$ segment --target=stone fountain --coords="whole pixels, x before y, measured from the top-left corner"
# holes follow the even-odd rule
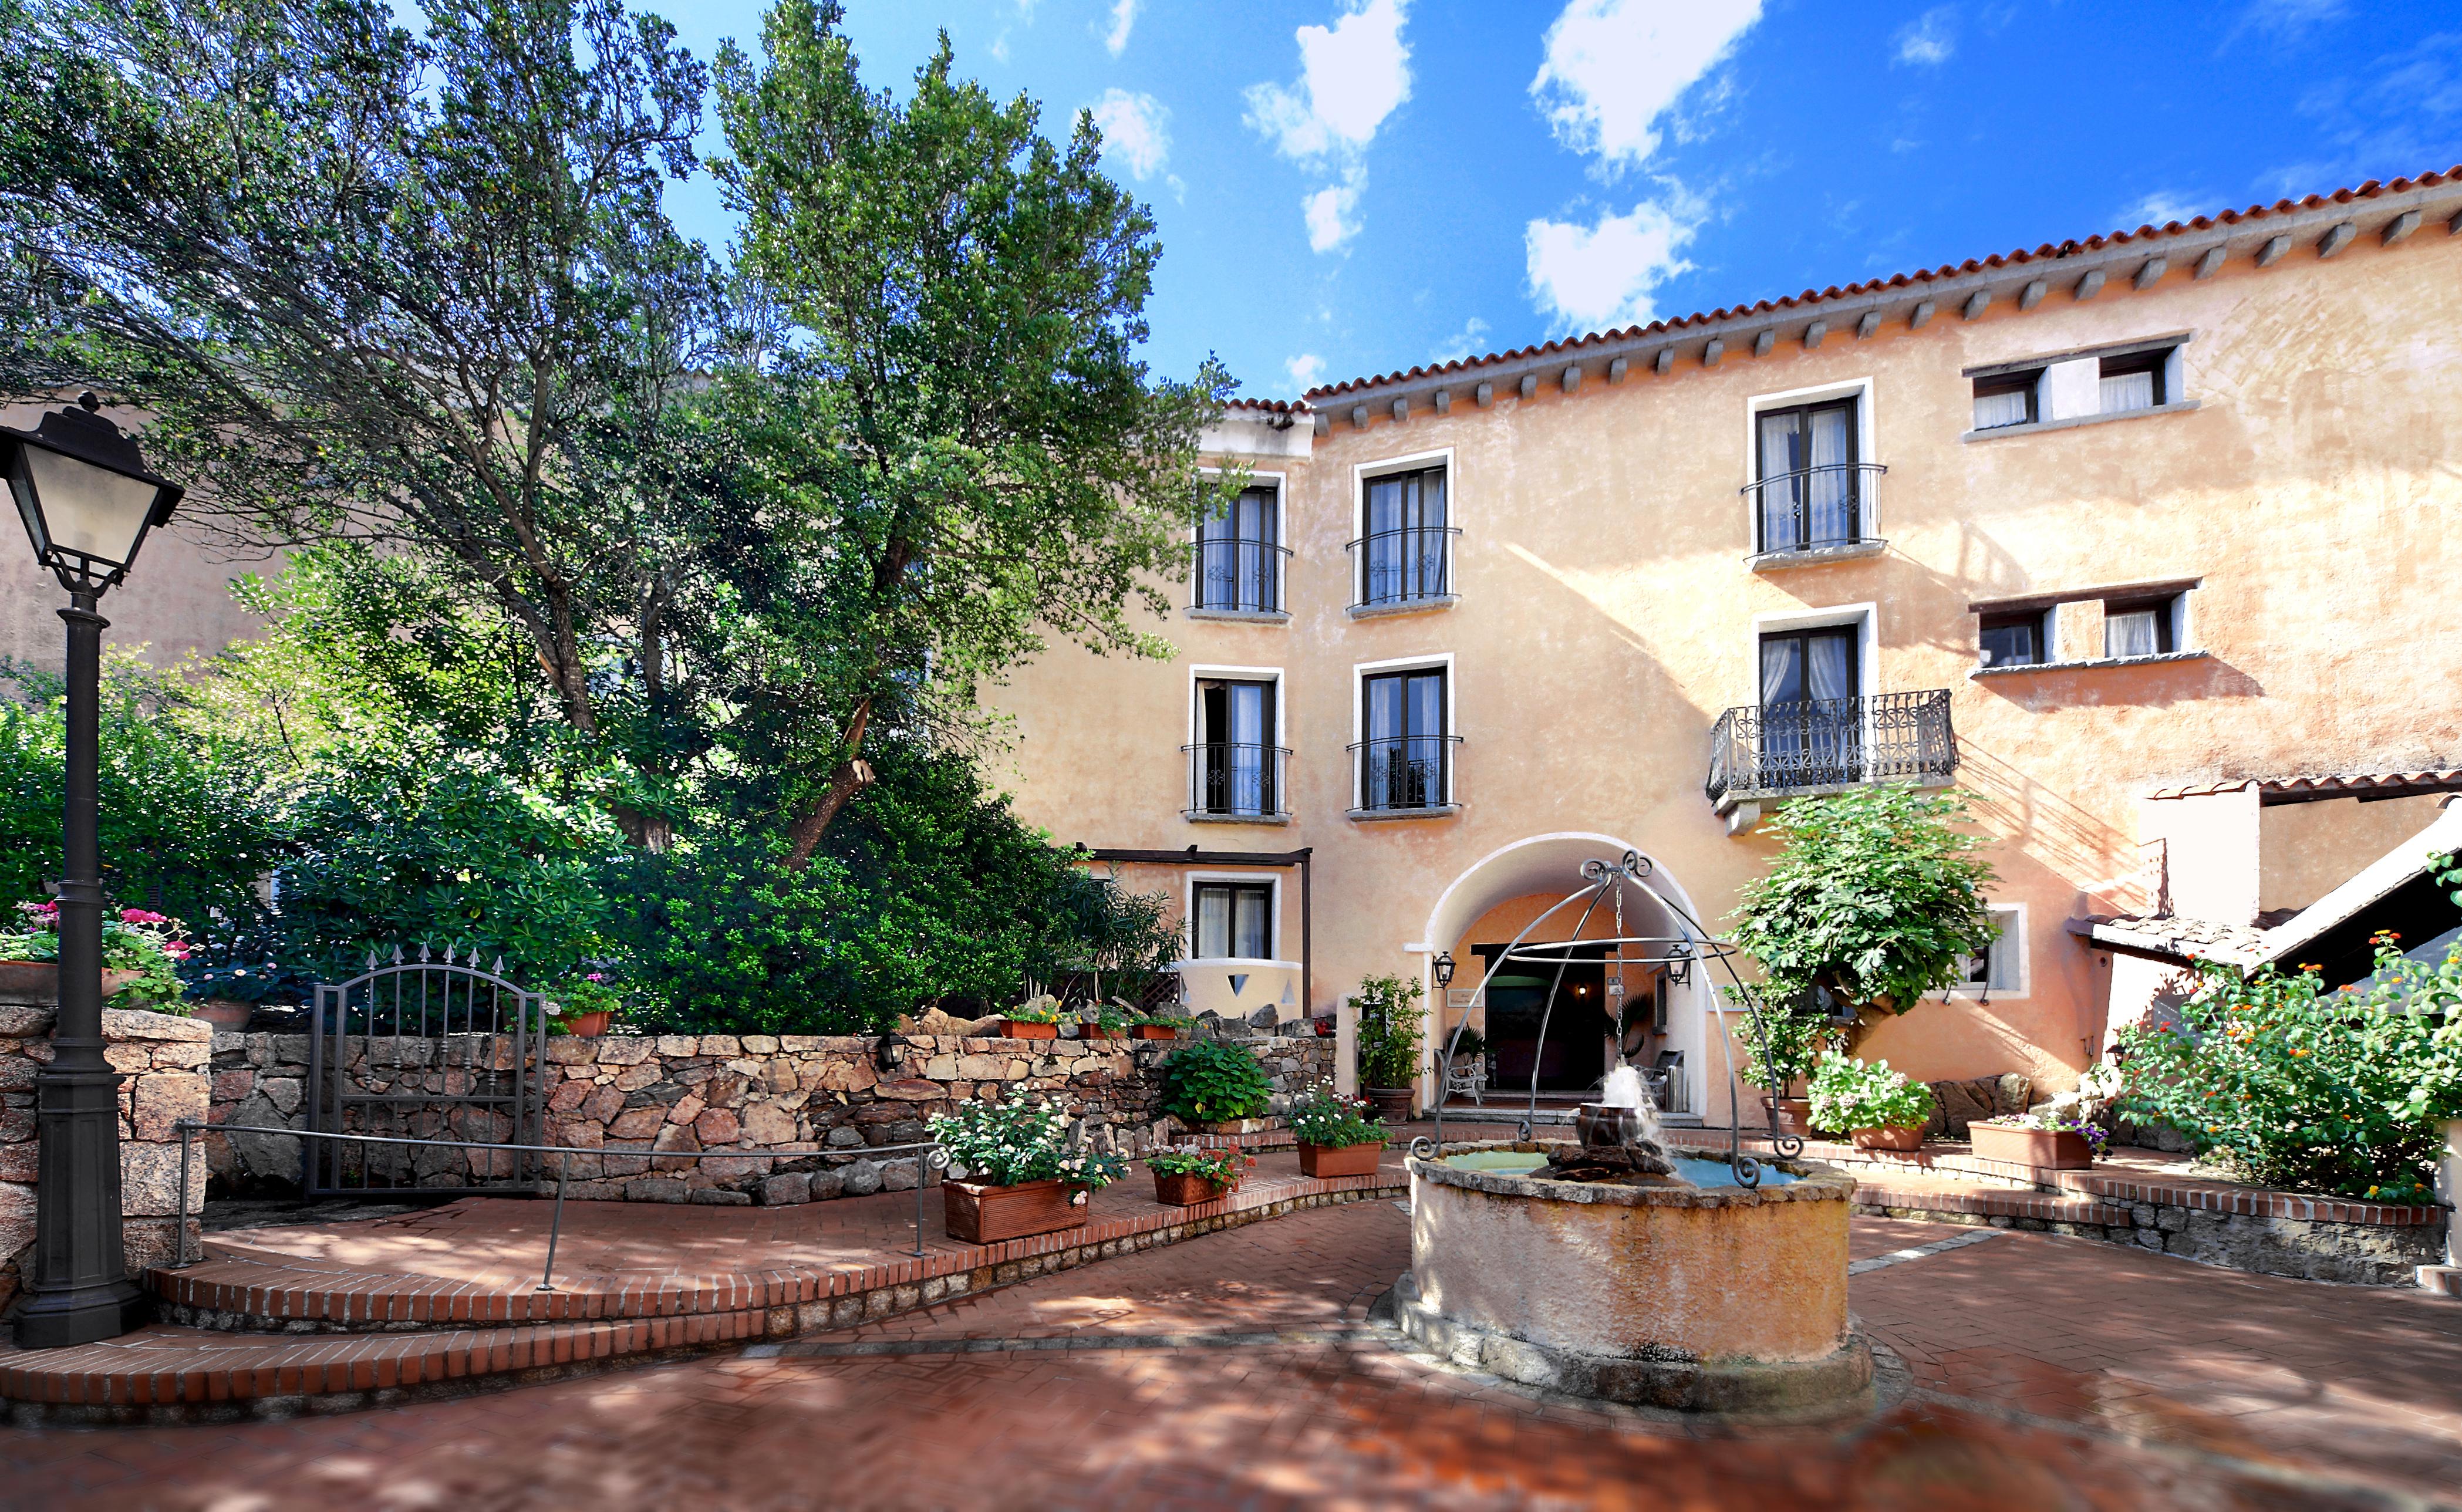
[[[1873,1359],[1846,1315],[1847,1219],[1854,1178],[1815,1163],[1781,1159],[1756,1166],[1757,1185],[1740,1185],[1731,1164],[1670,1154],[1638,1074],[1621,1068],[1598,1102],[1581,1105],[1574,1141],[1498,1141],[1415,1148],[1412,1157],[1413,1267],[1395,1285],[1396,1320],[1407,1336],[1432,1354],[1532,1386],[1619,1402],[1694,1412],[1771,1412],[1848,1406],[1869,1397]]]

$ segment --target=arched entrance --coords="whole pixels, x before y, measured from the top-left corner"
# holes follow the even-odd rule
[[[1705,1011],[1715,1001],[1701,964],[1686,972],[1622,964],[1617,957],[1642,953],[1574,949],[1565,969],[1509,961],[1499,967],[1484,998],[1476,990],[1499,954],[1523,926],[1582,885],[1582,863],[1650,852],[1617,836],[1590,831],[1536,835],[1493,852],[1466,869],[1444,889],[1432,909],[1421,938],[1429,956],[1450,952],[1458,966],[1450,992],[1428,981],[1426,1032],[1433,1047],[1466,1018],[1487,1037],[1496,1061],[1498,1093],[1526,1095],[1535,1070],[1542,1092],[1568,1096],[1591,1086],[1617,1061],[1669,1070],[1669,1112],[1697,1116],[1706,1106]],[[1628,881],[1604,895],[1579,939],[1605,939],[1617,934],[1672,938],[1695,933],[1644,889]],[[1531,940],[1573,940],[1582,907],[1577,904],[1543,923]],[[1699,911],[1679,881],[1654,863],[1650,884],[1696,919]],[[1536,1026],[1553,1002],[1544,1050],[1536,1044]]]

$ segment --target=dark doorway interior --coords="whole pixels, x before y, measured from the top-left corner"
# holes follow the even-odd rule
[[[1607,1070],[1609,1041],[1616,1026],[1604,1005],[1604,946],[1583,948],[1581,955],[1565,964],[1544,1047],[1540,1043],[1541,1023],[1560,963],[1554,959],[1507,961],[1487,981],[1486,1035],[1496,1065],[1495,1091],[1527,1090],[1535,1059],[1541,1091],[1581,1091],[1599,1086]],[[1507,947],[1501,942],[1474,946],[1485,971]]]

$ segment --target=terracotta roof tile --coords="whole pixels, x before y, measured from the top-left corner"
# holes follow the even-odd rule
[[[1392,383],[1473,370],[1490,364],[1579,350],[1593,344],[1713,323],[1769,311],[1805,307],[1832,300],[1944,280],[1983,270],[2022,265],[2140,241],[2153,241],[2338,204],[2346,204],[2462,180],[2462,163],[2450,168],[2389,181],[2370,180],[2355,187],[2193,218],[2186,223],[2176,221],[2023,249],[1841,286],[1656,321],[1644,325],[1558,339],[1516,349],[1315,387],[1305,392],[1307,400],[1318,400]]]
[[[2165,799],[2211,795],[2255,786],[2267,794],[2297,794],[2348,792],[2356,794],[2391,788],[2434,789],[2440,788],[2462,788],[2462,767],[2442,767],[2392,772],[2346,772],[2276,778],[2232,778],[2158,789],[2148,795],[2152,798]]]

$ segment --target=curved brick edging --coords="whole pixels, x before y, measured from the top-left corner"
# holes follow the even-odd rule
[[[470,1328],[471,1317],[522,1316],[515,1307],[543,1302],[551,1318],[565,1292],[543,1294],[421,1277],[327,1270],[322,1277],[405,1284],[402,1296],[422,1300],[400,1307],[355,1287],[237,1286],[207,1277],[184,1292],[191,1302],[221,1300],[257,1310],[233,1315],[267,1329],[153,1327],[107,1343],[32,1353],[0,1350],[0,1395],[13,1423],[111,1424],[270,1417],[376,1407],[418,1398],[531,1384],[656,1357],[845,1328],[1025,1280],[1315,1207],[1398,1195],[1408,1187],[1398,1166],[1371,1177],[1258,1180],[1217,1201],[1089,1224],[1081,1229],[871,1266],[767,1270],[686,1289],[657,1282],[571,1294],[588,1316]],[[623,1307],[662,1307],[680,1300],[707,1302],[712,1310],[623,1313]],[[150,1279],[169,1295],[188,1272],[155,1272]],[[433,1321],[376,1321],[378,1315],[423,1309]],[[304,1284],[321,1273],[295,1271]]]

